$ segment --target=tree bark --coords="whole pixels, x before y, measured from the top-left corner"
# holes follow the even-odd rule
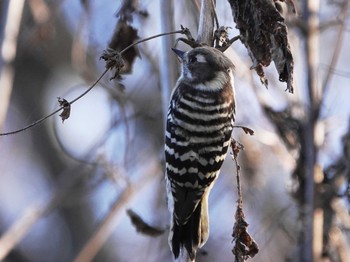
[[[303,3],[303,19],[306,26],[305,45],[305,51],[307,78],[307,88],[309,97],[309,110],[306,122],[304,125],[302,134],[304,142],[301,149],[303,152],[305,166],[304,167],[304,180],[303,197],[304,203],[302,203],[302,222],[304,227],[301,232],[301,238],[300,261],[312,261],[321,254],[315,254],[315,251],[320,248],[314,248],[321,246],[315,241],[322,241],[322,239],[316,239],[314,233],[315,226],[322,224],[322,216],[316,215],[315,208],[315,197],[316,155],[316,150],[314,142],[315,129],[318,117],[321,95],[317,87],[317,67],[319,63],[318,59],[319,55],[319,23],[318,14],[320,5],[319,0],[305,0]]]

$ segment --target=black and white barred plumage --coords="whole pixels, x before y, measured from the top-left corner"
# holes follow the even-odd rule
[[[208,209],[208,195],[217,177],[228,150],[233,126],[235,106],[233,84],[233,64],[222,52],[210,47],[197,47],[186,53],[174,49],[175,53],[182,59],[182,72],[173,91],[168,112],[165,140],[166,176],[168,195],[168,203],[172,216],[169,243],[175,258],[189,256],[191,260],[195,259],[197,249],[203,246],[208,238],[209,232]]]

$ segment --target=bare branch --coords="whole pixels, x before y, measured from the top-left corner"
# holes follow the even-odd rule
[[[31,205],[25,210],[23,215],[16,221],[13,224],[0,238],[0,261],[2,261],[11,251],[24,237],[32,227],[44,214],[46,210],[45,206],[36,204]]]
[[[213,40],[214,24],[214,20],[215,6],[213,5],[214,1],[215,0],[201,0],[201,6],[199,22],[199,27],[198,31],[197,42],[201,44],[205,44],[211,46],[213,46]]]
[[[231,138],[231,151],[232,149],[231,158],[235,163],[236,169],[237,191],[239,199],[238,198],[235,216],[235,222],[233,228],[232,236],[235,243],[232,252],[234,254],[236,262],[242,262],[246,260],[250,257],[254,257],[259,251],[258,245],[255,241],[250,235],[247,230],[249,224],[246,222],[245,217],[243,210],[243,197],[241,189],[240,174],[240,167],[237,160],[238,155],[240,151],[244,148],[243,145],[236,141],[235,139]]]
[[[0,34],[3,34],[3,41],[0,47],[0,66],[1,71],[0,72],[0,131],[2,128],[6,117],[12,90],[14,74],[12,64],[14,60],[16,55],[17,43],[17,38],[21,21],[24,3],[24,0],[12,1],[2,1],[1,11],[2,13],[1,15],[5,17],[4,22],[1,26],[0,30]]]
[[[115,201],[106,217],[103,220],[92,236],[84,246],[74,260],[74,262],[88,262],[93,260],[93,259],[112,233],[117,224],[118,219],[125,209],[126,204],[133,195],[141,188],[145,186],[151,177],[155,175],[155,172],[150,172],[135,183],[129,183],[127,187],[123,191],[120,195],[118,199]]]
[[[340,53],[343,42],[346,26],[346,19],[349,9],[349,1],[344,1],[344,3],[341,9],[341,12],[338,18],[340,22],[340,27],[339,27],[334,47],[334,49],[331,61],[329,65],[329,68],[324,79],[322,88],[323,92],[323,93],[327,92],[328,85],[332,77],[333,73],[333,69],[336,68]]]

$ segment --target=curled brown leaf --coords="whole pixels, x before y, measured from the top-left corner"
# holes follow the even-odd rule
[[[244,145],[238,142],[238,141],[233,138],[231,138],[231,147],[234,160],[235,159],[237,159],[239,152],[244,149]]]
[[[116,78],[119,79],[121,78],[120,73],[121,70],[124,66],[124,61],[120,53],[119,52],[109,48],[105,50],[104,49],[103,53],[100,58],[106,61],[105,67],[110,70],[115,69],[115,73],[111,79],[111,80]]]
[[[235,257],[235,261],[245,261],[250,257],[254,257],[259,251],[258,245],[255,241],[250,235],[247,230],[249,224],[246,222],[244,213],[241,205],[239,204],[237,207],[235,215],[235,224],[234,224],[232,236],[235,243],[232,251]]]
[[[65,99],[63,98],[58,97],[58,99],[57,97],[60,106],[63,107],[63,111],[62,112],[59,116],[61,117],[62,121],[62,123],[67,119],[70,117],[71,107],[70,103]]]
[[[113,35],[108,45],[108,49],[111,53],[115,53],[120,52],[140,38],[138,36],[137,30],[127,23],[126,21],[120,20],[116,24]],[[120,74],[126,74],[131,73],[133,64],[136,58],[139,54],[138,48],[136,46],[132,46],[132,47],[128,49],[122,54],[123,58],[123,66],[119,68]]]
[[[251,129],[247,127],[243,126],[235,125],[234,128],[240,128],[246,133],[244,134],[254,135],[254,130]]]

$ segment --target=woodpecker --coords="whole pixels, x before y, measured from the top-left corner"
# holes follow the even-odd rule
[[[235,112],[234,82],[233,75],[234,65],[223,53],[213,47],[198,47],[186,52],[176,49],[172,49],[180,59],[182,64],[181,74],[172,93],[167,115],[165,138],[166,181],[168,200],[168,205],[171,215],[171,224],[169,236],[169,244],[175,259],[183,257],[194,261],[197,250],[205,244],[209,235],[208,198],[211,189],[218,176],[230,144]]]

